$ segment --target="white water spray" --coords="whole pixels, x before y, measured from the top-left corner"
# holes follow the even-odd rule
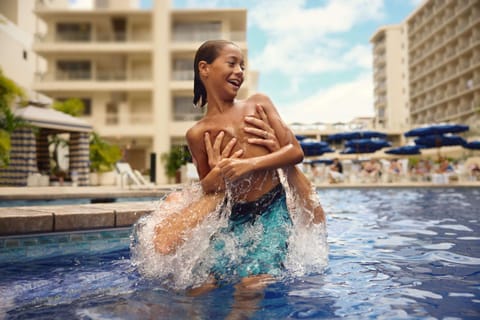
[[[223,201],[197,226],[185,235],[184,242],[173,254],[163,255],[156,252],[153,241],[155,233],[155,227],[171,214],[177,214],[202,197],[203,193],[199,183],[193,183],[184,187],[174,201],[161,200],[152,214],[142,217],[135,225],[131,243],[132,261],[140,273],[146,277],[158,280],[163,284],[176,290],[180,290],[201,285],[209,279],[211,269],[215,262],[215,258],[210,247],[212,235],[228,225],[228,217],[231,209],[230,201]],[[325,224],[321,224],[306,226],[303,217],[313,214],[305,211],[304,200],[294,195],[286,183],[286,179],[281,179],[287,193],[287,201],[293,224],[290,230],[288,252],[284,264],[286,268],[284,276],[301,276],[307,274],[322,272],[327,263],[328,250]],[[234,238],[222,238],[225,243],[224,250],[234,259],[243,255],[247,251],[235,248]],[[254,244],[259,232],[262,232],[262,228],[256,225],[246,231]]]

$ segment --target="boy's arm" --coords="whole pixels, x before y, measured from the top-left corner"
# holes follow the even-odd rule
[[[285,170],[289,184],[295,193],[301,195],[305,202],[306,208],[311,212],[313,216],[311,220],[314,224],[323,223],[325,222],[325,213],[320,203],[312,198],[312,194],[314,189],[310,181],[300,170],[297,166],[291,166],[285,169]],[[252,117],[248,117],[244,120],[252,126],[245,127],[245,131],[254,135],[258,138],[250,138],[249,143],[265,146],[269,151],[273,152],[280,149],[280,142],[275,136],[276,133],[271,126],[268,117],[261,104],[257,104],[256,107],[259,118]],[[296,139],[292,131],[288,129],[289,139]],[[275,137],[275,138],[264,139],[265,133],[266,131],[269,137]]]
[[[239,150],[232,154],[231,152],[236,143],[235,137],[229,141],[223,150],[220,150],[225,133],[221,132],[216,137],[212,146],[209,133],[204,133],[204,144],[209,166],[214,168],[201,179],[204,194],[198,201],[190,204],[179,212],[171,214],[155,227],[154,240],[154,246],[156,251],[162,254],[170,254],[175,252],[176,248],[183,243],[188,232],[194,228],[209,215],[208,214],[214,211],[224,197],[224,180],[216,164],[222,159],[227,157],[234,158],[240,157],[243,153],[243,150]],[[167,198],[165,201],[176,201],[172,194],[172,199]]]
[[[154,242],[154,247],[157,252],[164,255],[174,253],[178,246],[182,244],[190,231],[203,221],[210,213],[214,211],[224,196],[222,193],[213,193],[203,195],[199,200],[188,205],[180,213],[172,213],[162,221],[162,222],[155,226],[153,242]],[[175,199],[171,201],[176,201]]]
[[[303,151],[298,142],[289,128],[281,119],[271,100],[266,96],[258,94],[251,98],[255,104],[262,105],[267,115],[275,136],[278,140],[280,148],[265,155],[244,159],[225,159],[219,162],[219,166],[225,178],[229,180],[236,180],[248,173],[254,171],[281,168],[297,164],[302,161],[304,156]],[[263,137],[269,138],[269,134]],[[246,120],[250,117],[246,117]]]

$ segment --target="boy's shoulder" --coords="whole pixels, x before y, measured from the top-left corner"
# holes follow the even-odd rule
[[[255,93],[244,100],[245,104],[251,107],[255,108],[256,105],[260,105],[264,108],[266,112],[268,112],[275,109],[273,103],[269,97],[265,94],[261,93]]]
[[[246,101],[257,103],[263,103],[267,102],[269,103],[271,102],[269,97],[265,94],[261,93],[255,93],[247,98]]]
[[[203,120],[204,119],[202,119],[197,122],[191,127],[187,130],[186,135],[187,140],[199,138],[197,137],[203,137],[203,133],[205,130],[205,124]]]

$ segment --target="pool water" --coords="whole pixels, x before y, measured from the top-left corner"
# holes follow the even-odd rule
[[[0,318],[16,319],[223,319],[229,316],[248,317],[258,319],[480,319],[480,190],[472,188],[436,188],[432,189],[334,189],[317,191],[328,216],[329,264],[324,272],[297,277],[290,277],[267,286],[263,293],[255,292],[241,296],[234,294],[234,285],[227,285],[196,297],[173,291],[154,280],[143,278],[132,265],[128,245],[117,246],[123,240],[115,240],[110,251],[106,245],[102,251],[92,252],[90,247],[83,242],[82,249],[74,253],[57,257],[39,258],[37,254],[33,260],[17,259],[17,262],[8,262],[0,256]],[[103,240],[93,236],[94,240],[107,242],[113,239],[106,236]],[[0,252],[7,250],[0,246]]]
[[[159,197],[146,196],[144,197],[124,197],[108,198],[110,197],[93,199],[89,198],[83,198],[61,199],[49,199],[45,200],[41,199],[31,200],[4,200],[0,202],[0,207],[7,207],[30,206],[38,206],[61,205],[77,205],[81,204],[102,203],[123,202],[152,201],[158,201]]]

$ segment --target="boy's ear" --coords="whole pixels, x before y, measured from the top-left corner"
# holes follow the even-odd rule
[[[199,62],[198,65],[200,75],[204,76],[208,76],[209,71],[210,69],[209,65],[205,60],[204,62],[203,60]]]

